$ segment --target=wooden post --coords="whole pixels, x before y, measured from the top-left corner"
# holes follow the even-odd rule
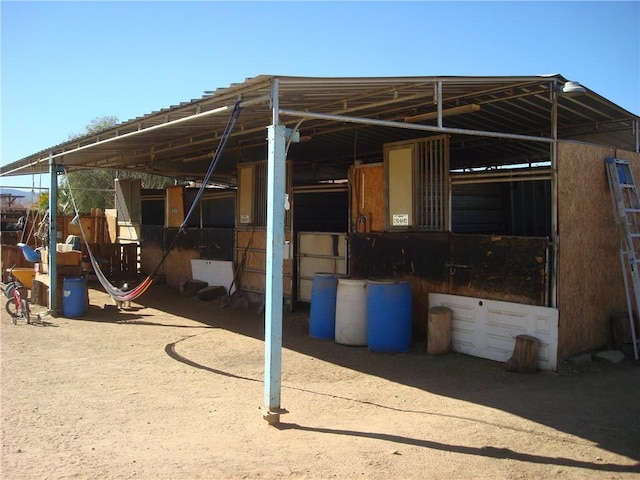
[[[535,337],[524,334],[516,336],[516,341],[512,357],[506,362],[505,367],[510,372],[528,373],[537,372],[537,361],[539,346],[539,340]]]
[[[444,354],[450,352],[452,339],[451,332],[452,310],[446,307],[431,307],[429,311],[427,333],[427,354],[432,355]]]
[[[35,304],[43,306],[47,306],[47,299],[45,293],[46,287],[43,283],[39,281],[34,279],[32,283],[31,296],[31,302]]]

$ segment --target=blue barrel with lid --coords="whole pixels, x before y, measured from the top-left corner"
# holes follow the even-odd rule
[[[411,286],[407,281],[383,280],[378,281],[370,280],[368,285],[367,300],[367,344],[369,350],[387,353],[398,353],[411,351],[412,343],[412,303]]]
[[[345,274],[333,273],[316,273],[313,280],[312,287],[310,316],[309,319],[309,335],[314,338],[334,340],[335,332],[336,295],[338,282],[338,278],[344,278]]]
[[[86,314],[87,308],[87,288],[85,279],[81,277],[66,277],[63,281],[62,310],[62,316],[69,318],[77,318]]]

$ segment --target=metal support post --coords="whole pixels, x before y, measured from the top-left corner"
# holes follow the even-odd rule
[[[550,154],[551,160],[551,241],[552,254],[551,257],[551,278],[549,306],[556,308],[558,307],[558,285],[559,261],[558,263],[559,249],[558,216],[558,164],[557,153],[558,131],[558,94],[552,86],[551,132],[552,141]]]
[[[270,424],[279,424],[280,416],[287,411],[281,408],[281,373],[283,294],[283,262],[286,178],[286,127],[279,124],[278,78],[273,80],[271,96],[273,115],[273,124],[268,127],[268,163],[266,254],[265,315],[265,377],[263,418]]]
[[[283,306],[283,262],[286,170],[285,153],[286,134],[284,125],[270,125],[268,129],[268,141],[269,145],[268,158],[267,219],[266,243],[267,249],[265,301],[265,379],[264,406],[266,410],[264,417],[270,424],[277,424],[281,413],[287,413],[280,407],[281,379],[282,322]]]
[[[58,189],[57,178],[60,167],[54,163],[52,155],[50,153],[49,162],[50,177],[49,200],[49,234],[48,257],[48,268],[49,282],[48,297],[49,313],[55,316],[59,307],[57,300],[58,285],[57,278],[57,215]]]

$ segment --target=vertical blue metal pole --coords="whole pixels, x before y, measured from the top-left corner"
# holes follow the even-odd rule
[[[266,410],[264,417],[270,424],[278,424],[280,415],[286,412],[280,407],[283,296],[283,258],[284,236],[286,169],[286,152],[285,125],[278,125],[277,81],[275,79],[272,94],[272,107],[274,111],[274,124],[268,127],[268,177],[267,200],[266,266],[265,305],[265,377],[264,406]]]
[[[48,257],[48,269],[49,281],[48,298],[49,312],[55,315],[58,309],[57,300],[57,292],[59,287],[57,283],[57,213],[58,193],[57,182],[58,168],[50,154],[49,163],[50,177],[49,200],[49,234]]]

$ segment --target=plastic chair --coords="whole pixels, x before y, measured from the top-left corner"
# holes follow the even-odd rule
[[[24,256],[27,261],[32,263],[36,263],[41,261],[41,256],[40,251],[35,250],[28,245],[23,243],[17,243],[17,245],[21,250]]]

